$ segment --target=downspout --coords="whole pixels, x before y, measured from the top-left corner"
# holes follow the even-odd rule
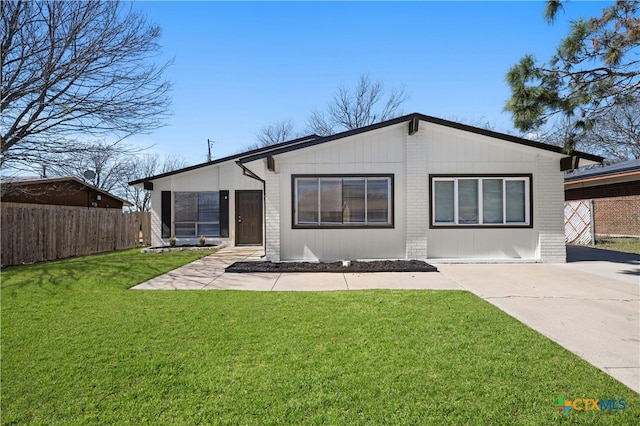
[[[259,181],[262,183],[263,189],[263,228],[264,236],[263,240],[264,250],[264,257],[266,257],[266,181],[261,178],[256,174],[239,161],[236,161],[236,163],[243,171],[243,175]]]

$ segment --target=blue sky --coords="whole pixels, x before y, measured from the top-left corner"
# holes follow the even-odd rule
[[[230,2],[142,1],[133,5],[162,27],[163,58],[175,60],[166,76],[174,83],[172,113],[167,126],[149,135],[136,136],[130,141],[144,145],[154,145],[151,151],[166,155],[181,155],[190,165],[206,161],[207,139],[214,139],[213,158],[234,154],[255,142],[259,128],[276,121],[292,120],[301,132],[311,109],[324,109],[339,86],[353,87],[361,74],[368,74],[371,79],[383,81],[387,89],[403,87],[411,98],[401,107],[404,113],[416,112],[471,124],[488,123],[497,131],[511,130],[510,115],[502,111],[510,91],[504,80],[507,70],[528,52],[546,61],[566,34],[571,20],[599,15],[608,2],[569,2],[552,27],[543,20],[544,3],[540,1],[519,2]]]

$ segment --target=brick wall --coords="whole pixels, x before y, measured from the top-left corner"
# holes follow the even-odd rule
[[[596,235],[640,236],[640,194],[635,196],[617,197],[598,199],[594,199],[594,211],[595,231]]]
[[[266,178],[265,201],[265,246],[266,256],[268,260],[276,262],[280,261],[280,175],[272,172],[267,172]]]
[[[542,261],[546,263],[566,263],[565,228],[564,230],[563,174],[559,171],[557,161],[548,159],[540,156],[537,163],[537,172],[534,176],[534,200],[535,204],[534,219],[534,224],[539,231],[538,240],[539,254]]]
[[[428,205],[428,174],[425,166],[426,156],[426,138],[424,130],[415,135],[406,136],[406,213],[405,258],[410,259],[423,259],[427,257],[427,232],[429,225],[429,218],[427,213]]]

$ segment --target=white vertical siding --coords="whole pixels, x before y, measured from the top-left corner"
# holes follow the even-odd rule
[[[154,183],[154,189],[151,193],[150,199],[151,205],[151,246],[154,247],[163,246],[162,232],[162,226],[160,213],[161,199],[161,188],[162,186],[157,183]]]
[[[533,208],[533,228],[502,228],[480,229],[467,228],[447,229],[430,228],[427,233],[428,249],[428,258],[473,259],[529,259],[549,261],[550,257],[544,254],[550,244],[555,247],[553,253],[557,256],[559,248],[557,244],[557,221],[562,219],[563,194],[562,181],[562,174],[559,170],[559,161],[560,155],[525,146],[427,123],[426,135],[428,148],[426,168],[429,174],[532,174]]]
[[[559,169],[559,154],[430,123],[420,122],[420,132],[408,136],[408,123],[394,125],[306,148],[277,155],[275,159],[276,172],[266,171],[265,159],[252,162],[246,166],[265,180],[265,248],[268,259],[273,261],[290,260],[395,259],[447,258],[468,259],[531,259],[553,262],[565,262],[563,215],[563,177]],[[431,194],[429,174],[467,175],[472,174],[516,174],[532,176],[533,213],[531,228],[454,229],[430,228],[429,205]],[[292,229],[292,175],[352,175],[390,174],[394,176],[393,228]],[[243,175],[240,167],[230,161],[178,174],[155,181],[152,196],[153,245],[161,244],[160,191],[230,191],[230,234],[228,243],[235,242],[235,190],[263,189],[262,182]]]
[[[154,189],[151,194],[152,222],[152,246],[167,245],[167,239],[161,239],[161,191],[177,192],[182,191],[212,191],[229,190],[229,238],[220,238],[227,243],[233,245],[235,241],[235,190],[263,190],[262,183],[242,174],[242,169],[231,161],[176,174],[154,181]]]
[[[281,155],[276,158],[276,169],[280,177],[280,251],[282,260],[316,260],[371,259],[402,259],[405,255],[405,162],[404,137],[406,130],[406,125],[398,125],[358,135]],[[371,228],[347,229],[292,229],[292,199],[291,176],[298,174],[392,174],[394,178],[394,227],[379,229]]]

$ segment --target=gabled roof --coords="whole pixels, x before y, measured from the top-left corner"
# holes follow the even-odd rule
[[[1,182],[2,186],[16,187],[17,186],[26,186],[46,184],[52,184],[70,182],[89,188],[97,192],[122,202],[124,207],[130,207],[134,205],[132,203],[113,194],[85,182],[75,177],[36,178],[15,177],[11,178],[7,177],[2,177]]]
[[[286,142],[237,154],[212,161],[154,176],[129,182],[130,185],[134,185],[216,164],[233,160],[242,164],[264,158],[305,148],[368,132],[390,126],[414,120],[418,120],[506,141],[556,153],[568,155],[564,152],[563,148],[493,131],[438,118],[418,113],[413,113],[403,116],[366,126],[361,128],[349,130],[329,136],[323,137],[312,135]],[[600,163],[603,161],[603,157],[582,152],[574,151],[570,155],[584,159]]]
[[[418,113],[414,113],[386,121],[324,137],[312,140],[292,146],[284,146],[278,149],[268,153],[259,153],[244,156],[239,162],[245,163],[269,156],[283,153],[336,140],[347,137],[371,131],[416,119],[427,122],[468,132],[511,142],[561,154],[565,154],[563,148],[530,140],[506,134],[471,126]],[[597,162],[603,162],[603,157],[577,151],[570,154],[581,158]]]

